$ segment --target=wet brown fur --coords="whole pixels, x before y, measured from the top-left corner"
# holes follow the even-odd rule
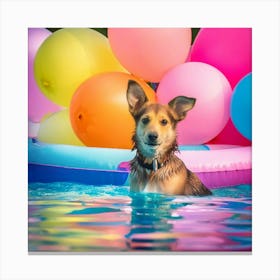
[[[195,100],[191,98],[181,97],[174,98],[168,105],[163,105],[156,103],[150,103],[139,84],[132,80],[128,82],[127,97],[130,112],[134,118],[136,126],[135,132],[132,137],[133,145],[133,149],[136,149],[137,153],[135,157],[130,163],[131,170],[130,179],[130,187],[131,191],[140,192],[154,192],[172,195],[210,195],[211,191],[207,189],[197,176],[187,168],[183,162],[175,154],[178,149],[176,138],[176,127],[178,122],[185,118],[187,112],[194,106]],[[145,165],[152,165],[155,157],[160,167],[157,171],[150,168],[146,168]]]

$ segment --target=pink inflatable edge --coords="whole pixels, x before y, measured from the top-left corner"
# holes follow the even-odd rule
[[[245,184],[251,185],[252,183],[252,169],[245,169],[243,170],[226,171],[210,172],[196,172],[196,174],[204,184],[206,186],[211,189],[225,187],[231,187],[240,185]]]
[[[188,169],[194,172],[207,187],[212,188],[217,188],[235,186],[243,184],[252,184],[252,146],[218,145],[209,145],[210,150],[191,151],[187,150],[177,152],[176,155],[184,162]],[[129,162],[122,162],[121,167],[125,170],[129,170]]]
[[[202,151],[182,151],[176,154],[185,164],[188,168],[194,172],[206,172],[229,171],[251,169],[252,163],[252,159],[251,152],[252,150],[250,145],[245,147],[231,148],[227,149]]]
[[[183,151],[177,154],[178,157],[183,160],[187,167],[192,171],[198,175],[198,176],[205,185],[210,188],[214,188],[234,186],[242,184],[252,184],[252,146],[247,146],[245,147],[238,147],[204,151]]]

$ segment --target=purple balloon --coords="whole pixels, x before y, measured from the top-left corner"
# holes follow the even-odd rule
[[[61,109],[61,107],[55,104],[46,98],[40,90],[36,83],[34,76],[33,67],[34,61],[37,51],[43,42],[51,33],[51,32],[44,28],[29,28],[28,31],[28,116],[29,120],[36,123],[40,122],[43,116],[47,114],[55,112]]]

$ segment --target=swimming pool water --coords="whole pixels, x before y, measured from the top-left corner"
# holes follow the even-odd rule
[[[229,188],[222,188],[213,190],[214,196],[202,197],[170,196],[156,194],[130,193],[128,187],[80,185],[72,183],[35,183],[29,184],[29,199],[28,240],[29,252],[145,252],[149,251],[156,252],[186,252],[251,251],[252,245],[252,202],[251,185],[242,185]]]

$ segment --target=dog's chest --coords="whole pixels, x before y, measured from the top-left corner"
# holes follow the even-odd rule
[[[164,185],[162,180],[164,177],[164,172],[163,168],[159,170],[155,171],[146,169],[141,167],[138,167],[136,171],[131,173],[131,186],[133,190],[137,191],[153,193],[163,193],[164,191],[163,189]]]
[[[147,172],[151,173],[146,176],[148,177],[143,187],[143,192],[152,193],[161,193],[163,192],[162,188],[162,184],[161,183],[158,179],[153,173],[154,173],[153,171],[149,171]]]
[[[143,166],[139,165],[137,159],[134,159],[131,163],[131,173],[130,182],[131,190],[137,192],[167,193],[172,194],[180,194],[184,193],[184,189],[186,184],[187,178],[187,170],[185,166],[181,160],[174,156],[169,158],[168,162],[165,162],[159,169],[155,171],[150,169],[144,168]]]

